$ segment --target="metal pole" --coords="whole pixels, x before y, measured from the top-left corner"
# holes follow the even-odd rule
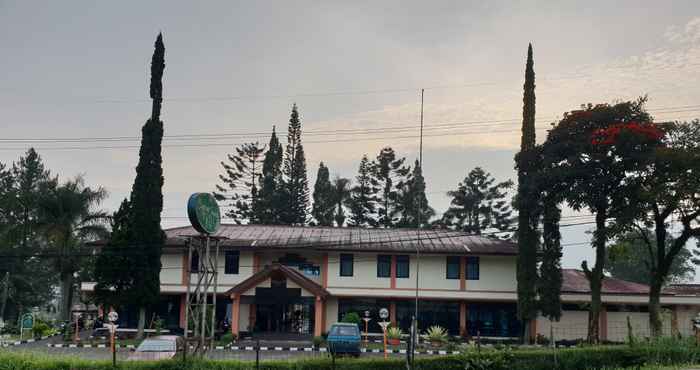
[[[206,321],[208,306],[207,302],[208,294],[208,280],[205,284],[205,288],[203,292],[203,296],[201,318],[201,330],[200,345],[203,351],[205,350],[206,338]],[[207,234],[205,244],[204,256],[200,256],[200,268],[201,272],[204,276],[204,279],[207,279],[207,272],[208,266],[210,259],[210,250],[209,245],[210,239]]]
[[[188,333],[189,329],[189,312],[191,309],[191,286],[190,282],[191,276],[191,271],[192,247],[191,239],[188,239],[188,257],[187,261],[186,266],[184,266],[186,273],[186,279],[187,287],[186,286],[185,308],[184,338],[185,346],[184,351],[183,360],[186,360],[187,353],[189,349]]]
[[[219,245],[219,241],[215,239],[215,254],[214,260],[212,264],[214,277],[214,283],[212,303],[213,308],[212,313],[211,334],[210,349],[214,348],[215,337],[216,321],[216,308],[217,300],[218,278],[218,267]]]
[[[414,327],[411,340],[413,344],[412,348],[415,348],[418,340],[418,335],[419,291],[420,256],[420,249],[421,241],[420,239],[421,233],[420,229],[422,220],[422,199],[420,197],[418,207],[418,215],[417,219],[418,223],[416,252],[416,275],[415,298],[415,309],[413,325]],[[424,105],[424,89],[421,89],[421,100],[420,123],[419,148],[419,165],[422,173],[423,168],[422,164],[423,140],[423,127]],[[415,357],[415,350],[412,350],[410,358],[411,360],[411,365],[413,365]]]

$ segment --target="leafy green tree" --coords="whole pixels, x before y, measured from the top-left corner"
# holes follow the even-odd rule
[[[605,266],[605,271],[615,278],[642,284],[649,284],[652,276],[652,268],[655,263],[649,253],[648,245],[644,237],[648,237],[653,249],[657,245],[652,230],[643,230],[643,235],[638,231],[633,231],[620,235],[613,244],[609,246],[607,255],[608,259]],[[695,266],[693,262],[693,254],[685,245],[673,260],[665,283],[680,283],[692,280],[695,274]],[[673,238],[669,237],[665,244],[673,245]]]
[[[284,224],[303,225],[307,222],[307,214],[309,206],[309,193],[304,150],[301,140],[301,122],[296,104],[294,104],[292,110],[289,123],[286,148],[282,171],[284,179],[284,188],[285,202],[282,215],[282,220]]]
[[[284,203],[283,192],[284,194],[282,174],[283,149],[276,135],[275,127],[273,126],[272,134],[263,160],[261,186],[256,202],[255,217],[260,224],[282,224],[281,216],[283,212]]]
[[[69,320],[75,285],[74,276],[79,270],[82,262],[79,256],[80,248],[84,242],[106,237],[108,233],[106,225],[110,216],[97,208],[106,196],[106,191],[100,187],[93,189],[85,185],[82,176],[58,185],[53,181],[45,186],[39,199],[37,209],[38,221],[37,226],[39,231],[46,242],[46,247],[55,252],[57,256],[54,260],[54,268],[59,273],[60,289],[60,301],[59,312],[62,320]]]
[[[333,181],[332,186],[332,198],[335,205],[335,210],[333,214],[333,217],[337,227],[343,227],[346,219],[344,206],[349,202],[351,195],[351,183],[349,179],[336,176]]]
[[[356,184],[351,190],[351,194],[348,203],[350,214],[350,225],[358,227],[373,227],[378,225],[376,217],[377,198],[378,186],[373,172],[375,166],[371,163],[365,154],[361,160],[356,178]]]
[[[416,160],[411,174],[408,178],[402,185],[398,194],[398,198],[397,205],[394,211],[396,215],[401,215],[397,224],[398,227],[421,228],[428,224],[430,220],[435,214],[434,209],[430,207],[425,193],[426,185],[422,174],[422,170],[418,160]]]
[[[675,266],[683,265],[683,254],[689,240],[693,238],[700,239],[700,198],[698,191],[700,183],[700,121],[664,124],[629,125],[616,137],[604,140],[611,151],[625,151],[624,161],[636,164],[635,170],[627,170],[626,187],[637,191],[626,191],[622,217],[624,221],[634,217],[634,230],[646,248],[645,258],[648,262],[649,275],[649,318],[652,335],[658,338],[662,333],[660,297],[662,288],[672,276]],[[640,145],[653,145],[654,151],[639,151]]]
[[[404,184],[410,172],[410,168],[404,166],[405,158],[397,158],[394,150],[390,147],[384,147],[380,152],[376,158],[376,164],[375,175],[380,190],[378,194],[378,200],[377,204],[378,222],[380,226],[387,228],[393,227],[397,220],[393,217],[395,205],[398,199],[398,191]]]
[[[525,323],[523,339],[527,344],[530,340],[529,329],[532,321],[537,317],[536,295],[537,279],[537,258],[538,240],[537,227],[539,222],[537,213],[538,203],[538,192],[533,181],[537,162],[533,160],[533,155],[536,141],[535,120],[536,103],[535,88],[535,77],[532,45],[529,43],[525,72],[525,80],[523,88],[523,114],[521,144],[520,152],[515,157],[516,166],[518,173],[518,184],[515,205],[518,209],[518,223],[517,236],[518,248],[517,269],[518,317]],[[548,264],[543,272],[556,274],[556,267]],[[550,316],[558,319],[560,303],[552,302],[556,313]],[[547,295],[546,289],[540,292],[556,300],[555,295]],[[497,229],[510,228],[504,222]],[[556,288],[556,281],[549,281],[552,285]],[[546,283],[540,287],[548,287],[553,286]]]
[[[322,226],[333,226],[335,206],[333,188],[329,178],[329,170],[321,161],[318,171],[313,194],[313,203],[312,214],[318,224]]]
[[[225,212],[226,216],[233,219],[237,224],[248,223],[259,223],[256,217],[258,213],[256,209],[262,169],[262,158],[265,148],[256,142],[243,144],[235,148],[236,154],[227,155],[228,162],[220,162],[226,173],[218,175],[223,185],[217,185],[213,196],[220,202],[228,202],[231,208]]]
[[[14,319],[28,308],[45,304],[54,297],[55,276],[51,264],[42,259],[32,258],[32,254],[41,252],[44,246],[39,237],[37,224],[38,224],[37,204],[45,186],[56,181],[45,168],[41,158],[34,149],[29,149],[24,156],[10,166],[0,163],[0,253],[12,257],[0,258],[0,278],[7,283],[7,295],[3,293],[0,299],[0,317]]]
[[[443,215],[444,223],[450,227],[469,233],[480,234],[489,231],[510,231],[511,227],[512,210],[507,195],[507,190],[513,186],[512,180],[497,183],[490,173],[486,172],[480,167],[476,167],[459,183],[457,189],[446,193],[452,198],[450,207]]]
[[[645,98],[630,102],[624,102],[613,105],[603,104],[595,106],[589,105],[568,114],[550,130],[542,149],[543,177],[557,178],[559,185],[559,192],[564,195],[566,202],[575,210],[587,209],[595,215],[596,228],[592,243],[596,253],[596,260],[593,268],[589,268],[588,261],[583,261],[582,268],[590,284],[591,294],[588,329],[588,341],[596,344],[599,340],[599,321],[601,306],[601,291],[604,265],[606,258],[606,242],[615,236],[621,225],[629,224],[629,219],[624,218],[625,209],[630,206],[625,197],[635,185],[628,181],[627,174],[643,166],[640,162],[648,161],[648,154],[656,145],[656,140],[634,140],[624,145],[606,145],[607,139],[599,140],[601,134],[625,132],[621,127],[631,122],[649,122],[651,118],[644,109]]]

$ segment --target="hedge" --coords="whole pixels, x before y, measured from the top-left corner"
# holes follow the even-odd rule
[[[485,350],[480,353],[472,351],[464,355],[420,357],[416,357],[416,369],[425,370],[463,370],[467,369],[502,370],[515,368],[526,370],[574,370],[616,368],[636,368],[643,365],[672,365],[698,363],[700,359],[700,348],[675,341],[671,343],[649,345],[588,347],[552,350],[547,349]],[[0,370],[103,370],[114,369],[109,361],[89,361],[58,357],[54,358],[0,351]],[[120,362],[117,368],[129,370],[233,370],[254,369],[254,362],[227,360],[203,360],[185,363],[178,361],[142,362]],[[404,358],[394,358],[387,360],[380,358],[365,358],[357,359],[341,358],[336,361],[335,370],[405,370]],[[328,357],[312,359],[302,359],[290,361],[261,361],[260,370],[333,370],[332,362]]]

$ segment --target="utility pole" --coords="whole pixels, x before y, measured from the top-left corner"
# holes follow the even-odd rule
[[[5,276],[3,286],[3,291],[2,295],[0,299],[0,322],[4,320],[4,315],[6,304],[8,297],[9,293],[10,277],[10,273],[8,270],[5,274]]]
[[[413,368],[415,357],[415,350],[418,343],[418,339],[419,335],[418,328],[419,298],[419,283],[420,261],[421,234],[422,218],[422,197],[419,197],[418,206],[418,214],[417,218],[418,224],[416,254],[416,274],[415,297],[415,309],[413,321],[413,328],[411,340],[410,352],[410,367]],[[423,171],[422,159],[423,149],[423,127],[424,105],[424,89],[421,89],[420,129],[419,142],[419,164],[421,172]]]

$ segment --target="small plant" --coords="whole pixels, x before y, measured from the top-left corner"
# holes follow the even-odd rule
[[[313,345],[315,348],[319,348],[325,341],[326,340],[322,337],[324,336],[314,336],[312,340]]]
[[[386,336],[388,341],[390,345],[396,345],[400,344],[400,340],[403,333],[401,329],[398,327],[389,327],[386,332]]]
[[[157,335],[161,335],[162,329],[163,329],[163,325],[164,323],[162,319],[159,318],[154,321],[154,327],[156,336]]]
[[[429,327],[426,333],[428,340],[434,345],[439,345],[445,343],[448,339],[448,335],[445,329],[437,325]]]
[[[227,332],[221,336],[220,340],[226,344],[230,344],[234,341],[234,337],[232,333],[231,332]]]

